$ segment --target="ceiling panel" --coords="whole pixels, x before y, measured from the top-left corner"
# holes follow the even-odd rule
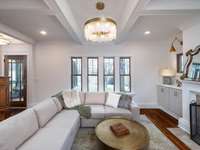
[[[186,10],[189,9],[200,9],[200,0],[152,0],[149,4],[147,8],[149,10],[171,10],[186,9]]]
[[[161,16],[157,15],[159,16],[144,16],[139,18],[136,23],[131,30],[130,34],[128,36],[129,39],[136,40],[164,40],[168,39],[180,31],[181,27],[185,24],[186,26],[188,22],[192,22],[194,19],[200,17],[198,16],[194,16],[192,17],[188,15],[174,16],[176,15],[169,16],[167,15]],[[151,33],[150,35],[144,35],[144,32],[148,30],[152,32]]]
[[[105,9],[102,11],[97,11],[96,8],[96,4],[97,0],[68,0],[70,6],[74,15],[75,19],[81,28],[82,28],[84,24],[88,19],[101,16],[104,17],[110,17],[116,20],[117,21],[119,21],[122,16],[122,13],[126,7],[127,1],[129,0],[103,0],[105,4]],[[121,22],[117,22],[118,24]]]

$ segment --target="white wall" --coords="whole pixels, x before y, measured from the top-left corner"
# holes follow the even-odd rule
[[[30,103],[34,104],[45,98],[54,94],[58,91],[65,88],[70,89],[70,56],[84,56],[85,61],[87,56],[100,56],[100,62],[103,58],[103,56],[132,56],[132,63],[131,67],[132,73],[132,92],[136,92],[135,102],[142,104],[153,105],[157,103],[156,89],[156,85],[159,81],[159,69],[164,67],[168,67],[169,63],[168,50],[170,46],[167,42],[162,42],[158,41],[154,42],[147,42],[143,43],[139,42],[136,43],[130,42],[119,45],[82,45],[78,45],[74,43],[64,41],[54,42],[50,41],[52,42],[40,43],[37,44],[35,50],[35,68],[36,78],[35,82],[36,94],[34,100]],[[86,68],[84,68],[84,74],[83,78],[84,86],[84,90],[86,90]],[[102,74],[100,70],[100,91],[103,87],[101,80],[103,79]],[[116,87],[119,82],[116,75]],[[102,69],[101,65],[100,69]]]
[[[33,49],[32,45],[26,44],[12,44],[10,45],[1,46],[0,49],[1,47],[0,56],[0,75],[4,75],[4,62],[3,62],[5,54],[6,55],[27,55],[27,83],[28,97],[28,101],[32,101],[32,100],[34,96],[34,86],[33,82],[34,78],[34,72],[33,55],[32,51]]]
[[[198,45],[200,45],[200,37],[199,39],[200,31],[200,21],[199,24],[196,25],[190,28],[184,30],[183,33],[183,42],[184,40],[183,44],[183,48],[185,54],[189,49],[193,49]]]

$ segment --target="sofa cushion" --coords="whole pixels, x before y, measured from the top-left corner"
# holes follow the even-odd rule
[[[63,110],[55,116],[52,120],[47,123],[49,124],[45,124],[47,125],[43,127],[46,128],[52,127],[56,128],[68,128],[68,126],[72,126],[73,123],[78,121],[79,119],[80,121],[80,116],[78,112],[79,111],[73,110],[64,110],[66,109]]]
[[[121,108],[130,109],[131,108],[132,96],[131,95],[123,94],[122,94],[119,101],[118,107]]]
[[[91,118],[94,119],[100,119],[104,118],[104,106],[102,105],[87,105],[90,106],[91,110]]]
[[[59,100],[57,99],[59,98],[54,97],[52,98],[55,103],[57,108],[57,112],[60,112],[63,108],[63,107]]]
[[[79,96],[80,98],[81,104],[84,104],[85,100],[85,93],[83,92],[79,92]]]
[[[104,105],[105,103],[106,96],[105,92],[86,92],[85,97],[85,104],[88,105]]]
[[[125,117],[131,119],[131,112],[129,110],[121,108],[116,108],[105,106],[104,110],[105,114],[104,113],[105,117],[106,118],[107,118],[115,116],[120,116]]]
[[[43,127],[57,112],[57,107],[55,103],[52,98],[49,98],[41,102],[35,106],[34,105],[33,109],[36,113],[40,127]]]
[[[116,108],[118,108],[119,100],[121,95],[113,93],[108,93],[107,99],[106,102],[106,106],[110,106]]]
[[[63,110],[58,114],[50,121],[48,123],[45,127],[40,129],[37,133],[22,145],[17,149],[19,150],[70,150],[74,140],[76,134],[80,126],[80,120],[78,112],[74,110]]]
[[[80,99],[79,92],[75,91],[71,90],[73,91],[64,91],[63,94],[64,101],[65,105],[67,108],[71,108],[76,106],[81,105],[81,100]]]
[[[28,109],[0,123],[0,149],[3,150],[14,150],[24,142],[25,142],[25,140],[32,136],[39,128],[37,118],[35,113],[32,109]]]
[[[59,92],[51,97],[56,97],[59,101],[64,109],[65,108],[66,108],[64,101],[63,95],[63,91]]]

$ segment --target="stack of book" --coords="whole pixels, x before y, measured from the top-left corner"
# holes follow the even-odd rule
[[[116,123],[118,124],[114,124],[110,126],[111,131],[113,132],[115,136],[120,137],[126,135],[128,135],[130,133],[127,127],[125,126],[121,123]]]

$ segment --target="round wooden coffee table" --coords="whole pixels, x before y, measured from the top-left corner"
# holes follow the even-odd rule
[[[111,148],[119,150],[140,150],[147,149],[149,144],[149,137],[147,129],[142,125],[139,123],[135,121],[130,120],[123,118],[111,118],[102,121],[96,126],[95,131],[97,137],[102,143]],[[113,133],[110,128],[111,124],[112,125],[117,123],[121,123],[129,129],[130,134],[120,137],[116,137]]]

